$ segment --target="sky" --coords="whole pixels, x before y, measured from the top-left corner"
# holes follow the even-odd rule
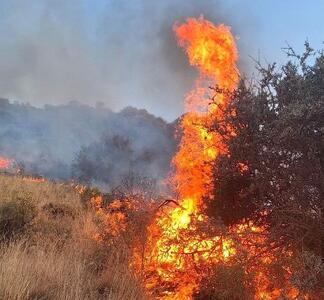
[[[197,17],[201,15],[215,23],[224,23],[230,26],[237,40],[240,57],[239,66],[242,73],[250,76],[254,71],[254,63],[252,58],[259,59],[263,62],[274,62],[283,63],[286,58],[282,49],[287,42],[300,52],[303,48],[303,43],[307,39],[315,49],[323,48],[324,19],[322,15],[324,8],[324,1],[318,0],[309,1],[295,0],[248,0],[244,1],[224,0],[166,0],[160,1],[144,0],[0,0],[0,97],[8,98],[12,101],[25,102],[41,107],[46,104],[63,104],[73,100],[94,106],[101,103],[114,110],[119,110],[126,106],[133,106],[146,109],[150,112],[171,121],[183,113],[183,98],[193,85],[196,73],[188,64],[185,54],[178,48],[171,28],[175,22],[182,22],[188,17]]]

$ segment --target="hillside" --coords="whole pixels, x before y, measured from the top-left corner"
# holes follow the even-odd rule
[[[125,256],[123,250],[123,244],[119,242],[119,248],[103,245],[97,242],[94,237],[100,223],[92,209],[82,204],[78,188],[68,184],[57,184],[49,182],[35,182],[22,178],[0,175],[0,299],[119,299],[143,299],[140,289],[127,269]]]
[[[21,165],[28,174],[38,174],[47,178],[63,180],[74,178],[85,180],[89,183],[98,183],[109,186],[111,182],[118,181],[120,177],[131,171],[140,173],[158,179],[164,178],[169,169],[171,157],[175,150],[174,133],[174,124],[169,124],[143,110],[128,107],[119,112],[114,112],[103,106],[92,107],[75,102],[59,106],[46,105],[42,108],[37,108],[27,104],[10,103],[7,99],[0,99],[0,155],[14,160]]]

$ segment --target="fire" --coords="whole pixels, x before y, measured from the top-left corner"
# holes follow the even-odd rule
[[[199,19],[190,19],[183,25],[174,27],[175,32],[180,46],[184,47],[189,58],[190,63],[198,68],[199,72],[199,77],[196,82],[194,90],[189,93],[186,99],[186,105],[188,113],[184,116],[181,125],[183,134],[178,152],[172,161],[175,167],[175,174],[172,179],[176,190],[179,194],[181,201],[190,201],[192,209],[197,209],[197,205],[200,205],[202,198],[210,193],[211,167],[210,163],[217,157],[218,153],[225,151],[224,147],[219,136],[214,133],[208,132],[207,126],[217,118],[221,117],[222,112],[222,108],[228,100],[224,95],[219,94],[216,99],[211,100],[213,96],[208,86],[218,86],[231,92],[236,88],[239,76],[236,63],[238,57],[234,39],[229,28],[224,25],[215,26],[211,23],[201,18]]]
[[[183,25],[176,24],[173,28],[179,44],[185,51],[188,56],[190,64],[198,69],[198,78],[195,83],[193,90],[188,93],[185,100],[186,113],[180,123],[181,138],[178,150],[172,161],[174,171],[169,180],[176,199],[166,200],[161,204],[148,224],[145,244],[137,245],[129,245],[132,250],[130,265],[143,280],[149,295],[156,299],[169,299],[188,300],[193,298],[203,279],[211,268],[217,264],[230,266],[243,260],[251,262],[244,265],[244,273],[253,274],[253,280],[249,284],[254,286],[254,298],[263,300],[278,299],[283,296],[290,299],[295,299],[299,292],[289,284],[290,271],[288,267],[284,273],[285,288],[277,288],[268,277],[267,270],[276,259],[277,252],[269,252],[265,247],[267,240],[267,228],[254,225],[251,221],[228,228],[215,228],[204,213],[205,204],[204,199],[212,195],[213,187],[212,181],[213,163],[219,154],[227,154],[227,150],[220,135],[214,132],[209,131],[210,125],[222,119],[224,112],[239,81],[239,72],[236,65],[238,58],[235,40],[228,27],[222,24],[216,26],[202,17],[198,19],[189,18]],[[127,229],[127,209],[138,210],[135,199],[132,204],[129,199],[116,199],[104,208],[103,198],[94,196],[90,202],[106,225],[106,229],[110,235],[117,236]],[[237,166],[241,172],[248,171],[248,166],[242,163]],[[210,87],[217,87],[217,95]],[[95,240],[101,241],[101,237],[96,235]],[[284,252],[287,257],[291,254]]]
[[[9,168],[11,163],[10,160],[4,157],[1,157],[0,155],[0,169],[7,169]]]
[[[157,286],[172,286],[171,292],[167,290],[157,295],[162,299],[191,299],[194,291],[198,286],[201,275],[195,270],[203,265],[218,261],[226,261],[236,252],[232,241],[218,236],[210,238],[202,233],[198,233],[197,228],[206,221],[207,217],[202,214],[203,198],[211,193],[212,163],[219,153],[226,151],[220,136],[207,130],[209,124],[222,116],[222,110],[230,99],[222,93],[213,99],[209,86],[217,86],[232,93],[237,86],[239,75],[236,65],[238,57],[235,42],[229,27],[222,25],[216,26],[200,17],[200,19],[188,19],[185,24],[174,26],[174,30],[180,46],[184,48],[189,58],[190,64],[198,68],[199,76],[195,84],[195,88],[187,95],[185,104],[187,112],[181,122],[182,137],[178,151],[173,160],[174,174],[171,179],[174,190],[178,197],[178,205],[174,207],[167,207],[157,215],[156,219],[149,228],[149,235],[150,256],[146,265],[147,281],[147,288],[154,293]]]
[[[113,201],[106,209],[103,209],[103,197],[100,195],[96,195],[91,198],[91,204],[95,209],[98,216],[104,221],[106,230],[109,231],[110,236],[116,236],[125,230],[126,224],[126,218],[124,214],[120,210],[124,205],[128,206],[131,204],[128,202],[117,200]],[[101,241],[101,237],[97,236],[96,239]],[[107,215],[107,211],[109,212]]]
[[[263,246],[266,242],[267,234],[266,228],[254,226],[252,222],[248,224],[241,224],[230,229],[226,236],[220,228],[218,233],[211,235],[212,229],[204,212],[204,199],[211,195],[213,189],[212,180],[212,164],[220,153],[227,154],[227,150],[220,135],[214,132],[207,131],[212,123],[221,119],[226,107],[231,99],[231,95],[237,87],[239,79],[239,74],[236,64],[238,57],[235,41],[228,27],[222,24],[217,26],[202,18],[197,19],[188,19],[186,23],[174,26],[174,31],[180,45],[188,55],[190,64],[197,68],[199,75],[194,88],[187,96],[185,102],[187,111],[180,124],[182,135],[178,151],[173,160],[174,172],[170,179],[174,191],[177,197],[172,206],[168,205],[159,210],[155,218],[148,228],[148,236],[145,259],[139,264],[134,257],[133,265],[137,267],[141,265],[145,280],[147,290],[154,297],[160,299],[177,299],[181,300],[192,299],[194,293],[198,291],[200,282],[211,266],[220,263],[230,265],[243,254],[250,258],[258,256],[254,264],[245,266],[245,273],[254,273],[255,299],[276,299],[284,293],[287,297],[293,298],[299,293],[288,284],[284,291],[274,286],[269,280],[265,271],[270,264],[275,260],[274,254],[266,252],[258,251],[255,245]],[[216,86],[220,92],[215,96],[209,86]],[[248,167],[241,163],[240,168],[244,173]],[[230,133],[235,136],[235,131]]]
[[[42,176],[38,176],[24,175],[24,173],[19,167],[19,166],[15,160],[3,157],[0,156],[0,170],[5,170],[8,174],[21,176],[22,180],[25,181],[39,183],[45,182],[46,180]]]

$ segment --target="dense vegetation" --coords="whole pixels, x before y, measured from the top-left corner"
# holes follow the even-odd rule
[[[30,182],[21,178],[4,175],[0,175],[0,299],[15,299],[19,300],[34,299],[108,299],[116,300],[130,299],[144,299],[140,286],[128,270],[127,265],[126,245],[122,242],[112,245],[98,243],[94,238],[101,223],[94,211],[85,205],[75,187],[68,184],[58,184],[47,182]]]
[[[291,249],[298,260],[300,274],[296,274],[296,285],[302,290],[323,290],[324,286],[324,128],[324,54],[314,52],[306,42],[305,54],[298,55],[290,47],[286,50],[291,60],[279,69],[275,64],[264,67],[258,64],[259,76],[257,82],[242,82],[235,94],[225,116],[224,122],[215,123],[211,130],[219,132],[222,136],[230,154],[221,155],[215,163],[214,180],[214,201],[209,202],[208,212],[210,216],[221,219],[228,226],[251,219],[259,225],[267,227],[270,233],[269,248]],[[233,129],[236,135],[229,137]]]
[[[222,119],[207,128],[222,136],[229,153],[220,154],[214,163],[213,190],[212,199],[206,199],[209,222],[205,227],[197,225],[196,229],[205,237],[216,235],[236,241],[243,237],[230,230],[239,224],[252,224],[264,230],[252,234],[266,235],[261,244],[255,243],[250,249],[257,249],[253,255],[243,250],[228,263],[222,262],[199,271],[204,274],[194,300],[254,299],[256,286],[252,285],[256,270],[264,272],[271,285],[281,289],[277,299],[286,299],[286,281],[299,292],[295,299],[323,299],[324,295],[324,67],[324,53],[315,53],[307,43],[304,55],[298,55],[290,48],[286,49],[291,60],[279,69],[274,65],[264,67],[258,64],[259,78],[252,82],[242,81]],[[121,128],[120,133],[127,132],[135,141],[150,140],[151,128],[163,128],[161,135],[155,135],[152,144],[164,145],[149,151],[138,152],[127,136],[109,134],[104,138],[82,149],[73,165],[78,179],[85,182],[102,181],[116,187],[105,195],[94,189],[86,189],[80,194],[76,185],[29,181],[17,177],[0,175],[0,299],[145,299],[142,278],[143,265],[133,274],[129,267],[130,253],[136,248],[143,264],[147,240],[147,229],[158,210],[168,205],[177,205],[176,197],[164,199],[159,194],[155,180],[129,172],[132,166],[141,172],[149,166],[162,167],[162,173],[168,172],[166,162],[172,157],[167,149],[174,149],[174,144],[167,142],[171,128],[160,120],[152,118],[148,127],[146,112],[137,113],[135,119],[132,108],[121,112],[130,123],[132,128]],[[264,270],[260,257],[265,253],[271,253],[271,261]],[[123,172],[118,171],[119,164],[122,170],[127,170],[129,177],[122,177]],[[164,287],[157,286],[153,294],[159,295]],[[254,243],[251,235],[242,240]],[[142,154],[140,161],[135,159],[138,153]],[[119,173],[119,182],[113,175]],[[225,93],[216,87],[215,92]],[[144,149],[140,141],[138,149]]]

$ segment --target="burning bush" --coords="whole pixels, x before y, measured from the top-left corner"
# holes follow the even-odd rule
[[[202,17],[173,26],[179,44],[188,56],[190,64],[197,67],[199,75],[194,87],[186,99],[186,113],[179,122],[180,139],[177,152],[172,160],[172,172],[168,180],[167,197],[157,190],[155,180],[138,175],[146,172],[132,173],[124,178],[124,173],[134,169],[144,171],[153,161],[166,173],[165,156],[161,161],[156,158],[164,154],[169,158],[168,147],[143,147],[141,140],[143,136],[142,127],[131,124],[127,135],[111,134],[83,149],[75,162],[76,178],[89,183],[100,181],[114,188],[105,194],[96,189],[70,185],[60,185],[59,201],[37,199],[38,213],[35,217],[31,241],[38,251],[33,252],[31,245],[18,248],[19,265],[23,263],[31,250],[33,261],[39,254],[44,260],[44,253],[51,253],[52,272],[39,268],[48,278],[49,284],[44,283],[39,273],[32,279],[24,272],[22,281],[33,281],[31,293],[32,297],[73,298],[101,298],[142,299],[146,296],[158,299],[255,299],[259,300],[282,299],[321,299],[323,288],[323,207],[324,183],[323,89],[324,59],[322,53],[312,68],[304,64],[312,51],[307,43],[305,56],[296,56],[290,48],[288,53],[298,59],[299,65],[289,63],[277,74],[274,66],[260,69],[261,77],[259,85],[250,87],[240,80],[236,64],[238,57],[235,41],[229,28],[223,24],[216,26]],[[71,270],[77,274],[71,283],[73,291],[64,289],[65,283],[71,275]],[[5,207],[3,211],[12,221],[11,212],[22,210]],[[146,112],[142,111],[139,118],[135,118],[135,125],[141,125]],[[5,297],[16,295],[4,284]],[[44,187],[53,188],[50,183],[42,181],[38,193]],[[127,119],[133,113],[132,108],[122,112]],[[1,258],[5,275],[10,267]],[[69,258],[68,269],[63,263],[63,256]],[[2,251],[5,258],[12,248],[8,247]],[[65,277],[62,281],[55,277],[62,272]],[[23,215],[19,224],[28,224]],[[127,289],[126,282],[131,282],[132,290]],[[39,283],[43,290],[36,290]],[[36,183],[31,179],[28,184]]]
[[[102,194],[95,190],[85,190],[82,194],[82,198],[87,197],[91,206],[95,209],[98,222],[98,224],[101,229],[98,233],[97,238],[101,242],[109,244],[119,244],[121,240],[127,245],[130,255],[134,254],[134,247],[139,251],[143,261],[144,250],[146,246],[148,226],[151,222],[154,215],[154,208],[156,208],[158,199],[156,181],[146,177],[142,177],[135,173],[131,173],[124,177],[120,185],[116,187],[108,194]]]
[[[209,130],[218,132],[225,137],[224,141],[230,154],[222,154],[217,158],[214,168],[214,184],[213,199],[208,204],[208,213],[210,217],[219,217],[227,224],[231,225],[241,223],[248,219],[254,220],[255,224],[262,224],[268,228],[268,240],[265,246],[271,251],[276,247],[282,249],[290,261],[280,262],[287,266],[293,274],[290,279],[302,294],[313,293],[316,289],[317,295],[321,294],[315,284],[313,271],[303,272],[308,279],[295,280],[300,270],[305,270],[301,263],[296,270],[296,259],[303,257],[307,265],[307,257],[317,257],[323,259],[324,253],[323,240],[324,228],[323,223],[324,168],[323,119],[324,115],[323,86],[324,57],[322,52],[316,54],[306,42],[304,54],[297,55],[292,48],[288,48],[287,53],[291,60],[280,68],[270,65],[265,67],[258,65],[260,73],[260,82],[249,85],[244,81],[233,95],[222,122],[214,123]],[[317,265],[317,283],[323,280],[324,274]],[[274,283],[281,273],[277,270],[271,274],[271,279]],[[308,280],[315,285],[311,288],[306,288]],[[233,129],[236,135],[230,136]],[[313,64],[313,55],[317,56]]]
[[[189,57],[190,63],[198,67],[199,75],[195,87],[188,95],[186,102],[188,112],[184,115],[179,124],[182,135],[180,139],[178,151],[172,161],[174,169],[169,181],[172,193],[158,205],[151,194],[148,198],[145,190],[134,188],[134,184],[127,184],[122,192],[112,193],[112,201],[105,202],[107,198],[96,194],[90,199],[102,226],[100,233],[96,237],[98,242],[110,245],[117,241],[124,240],[129,248],[128,255],[129,265],[145,283],[145,287],[149,295],[158,299],[190,299],[194,296],[201,299],[250,299],[296,299],[307,299],[307,292],[300,290],[292,284],[292,278],[294,251],[279,240],[277,244],[272,240],[271,229],[265,220],[271,215],[266,207],[269,202],[264,201],[263,210],[259,210],[258,203],[249,204],[249,193],[243,194],[246,186],[251,186],[251,194],[257,199],[258,192],[253,191],[253,178],[249,177],[250,166],[242,155],[242,160],[234,161],[238,174],[235,178],[236,188],[231,190],[230,185],[226,180],[220,181],[222,174],[215,164],[221,158],[231,158],[231,149],[229,141],[239,136],[240,132],[226,119],[238,117],[238,112],[229,105],[235,96],[239,78],[238,71],[236,67],[237,53],[233,36],[225,25],[216,26],[202,18],[190,19],[185,23],[174,27],[180,46],[184,48]],[[206,199],[220,195],[215,192],[220,190],[225,197],[231,196],[231,200],[227,204],[239,205],[239,211],[234,218],[227,216],[226,223],[227,227],[219,222],[213,224],[212,219],[205,214]],[[129,145],[122,139],[118,145]],[[227,183],[226,189],[218,183]],[[213,89],[209,89],[210,84],[217,86]],[[226,174],[231,175],[232,168]],[[225,208],[220,213],[228,212]]]

